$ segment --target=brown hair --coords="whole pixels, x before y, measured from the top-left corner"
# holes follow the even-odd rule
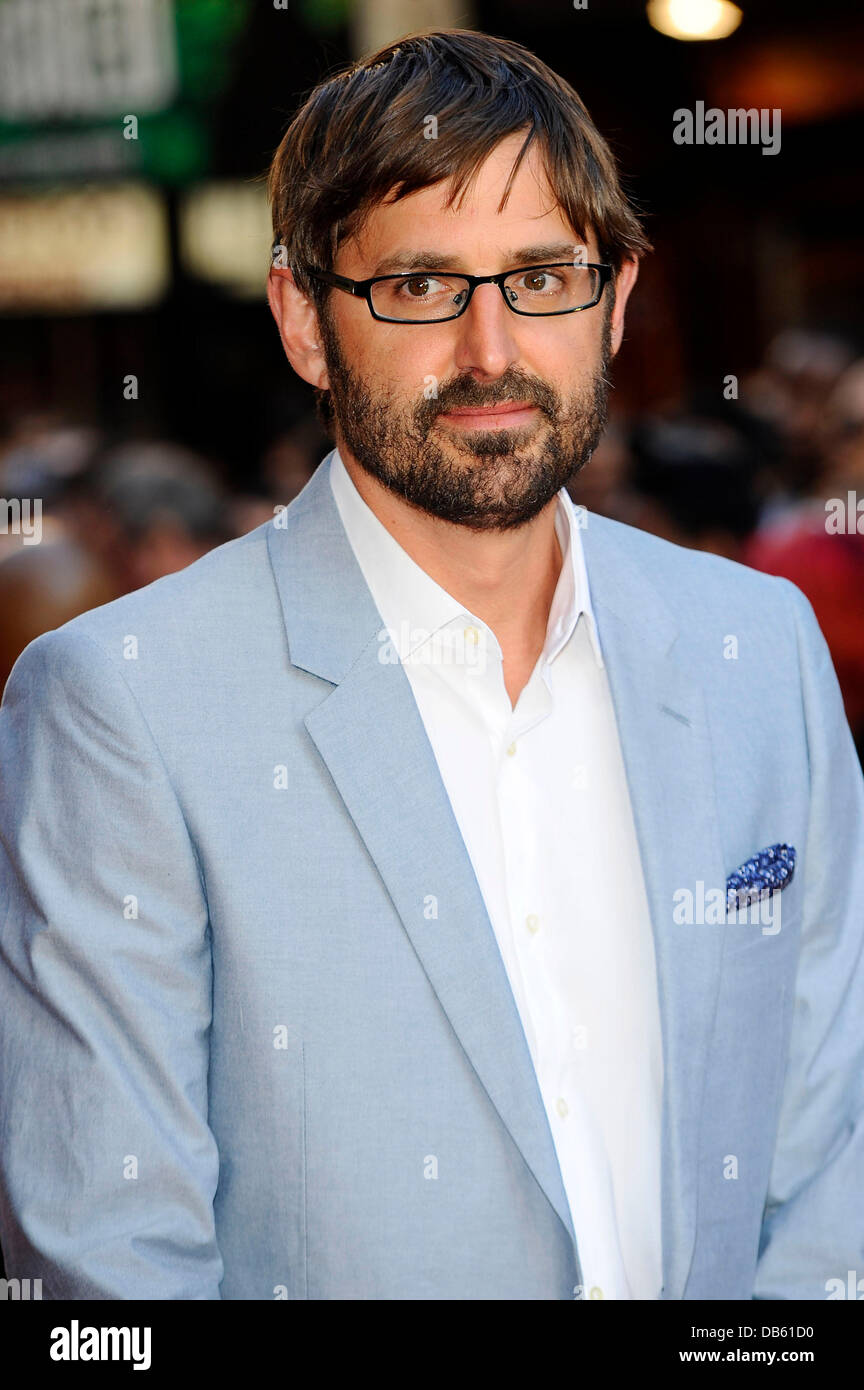
[[[291,122],[273,158],[268,183],[275,239],[285,247],[283,262],[293,269],[298,287],[320,307],[330,290],[302,274],[305,264],[331,271],[339,244],[359,232],[372,210],[385,200],[394,201],[448,178],[454,183],[447,203],[449,207],[503,137],[526,130],[526,138],[516,160],[500,205],[505,206],[512,181],[533,140],[539,139],[551,188],[574,230],[583,240],[589,227],[595,232],[602,257],[618,270],[623,259],[652,249],[620,184],[614,157],[572,86],[519,43],[463,29],[424,30],[405,36],[317,84]],[[424,138],[425,121],[434,114],[438,123],[436,139]]]

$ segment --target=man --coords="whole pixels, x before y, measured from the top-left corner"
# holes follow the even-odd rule
[[[588,459],[604,423],[606,363],[617,351],[644,241],[605,146],[571,88],[520,46],[463,30],[411,35],[319,86],[289,128],[272,166],[275,251],[269,298],[289,360],[333,418],[337,448],[275,520],[166,579],[39,638],[15,666],[2,713],[2,1237],[11,1275],[40,1277],[50,1298],[313,1299],[825,1298],[827,1281],[861,1266],[863,786],[826,647],[807,603],[792,585],[576,510],[564,485]],[[728,888],[752,909],[717,914]]]

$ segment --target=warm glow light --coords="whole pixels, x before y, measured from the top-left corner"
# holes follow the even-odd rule
[[[159,301],[167,287],[170,271],[169,227],[162,193],[140,182],[111,183],[96,182],[71,188],[5,192],[0,199],[0,309],[17,313],[69,313],[143,308]]]
[[[725,38],[736,30],[742,19],[742,10],[730,0],[649,0],[647,11],[649,21],[654,28],[665,35],[682,40],[713,40]]]
[[[263,298],[270,261],[272,229],[266,193],[262,184],[228,180],[208,182],[188,189],[183,196],[179,220],[181,258],[185,268],[198,278],[211,282],[238,296]]]

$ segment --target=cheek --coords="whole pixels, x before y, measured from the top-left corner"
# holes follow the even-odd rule
[[[444,381],[450,359],[446,348],[423,336],[422,329],[410,330],[374,321],[363,304],[349,303],[334,318],[334,331],[342,358],[350,371],[377,395],[387,395],[394,401],[410,401],[421,398],[429,378]]]
[[[594,308],[581,312],[532,320],[523,320],[525,327],[520,335],[519,342],[526,360],[547,361],[552,369],[557,364],[587,361],[599,350],[602,336],[602,316]]]
[[[601,362],[603,325],[602,320],[588,321],[586,316],[572,315],[573,322],[558,321],[529,352],[527,344],[523,364],[525,370],[541,378],[557,389],[563,398],[578,394],[582,383],[593,376]]]
[[[434,399],[440,387],[454,378],[458,373],[453,361],[452,349],[442,342],[431,332],[427,333],[424,326],[391,329],[380,323],[375,327],[383,331],[376,338],[373,351],[367,341],[365,352],[366,369],[379,390],[387,392],[394,404],[400,403],[408,410],[425,400]]]

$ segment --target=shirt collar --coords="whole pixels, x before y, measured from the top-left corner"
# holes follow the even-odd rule
[[[422,645],[449,625],[469,622],[487,633],[491,646],[500,655],[500,648],[490,629],[427,574],[398,543],[357,491],[337,447],[330,456],[329,473],[330,485],[343,526],[394,647],[403,663]],[[597,665],[604,666],[590,595],[587,572],[580,531],[589,517],[585,509],[574,505],[565,487],[559,491],[555,527],[564,560],[550,609],[543,655],[545,662],[552,661],[571,636],[580,616],[584,613]]]

